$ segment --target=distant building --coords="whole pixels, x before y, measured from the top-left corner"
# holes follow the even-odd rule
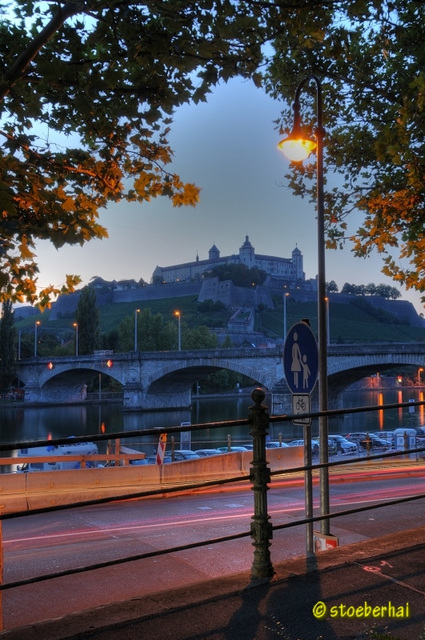
[[[292,252],[292,258],[284,258],[257,254],[247,235],[239,253],[221,258],[219,250],[214,243],[209,252],[208,260],[201,260],[197,256],[195,261],[167,267],[156,266],[152,276],[152,284],[201,281],[205,273],[218,266],[232,264],[242,264],[249,268],[257,268],[265,272],[270,278],[283,281],[293,286],[305,284],[305,275],[303,271],[303,256],[297,246]]]

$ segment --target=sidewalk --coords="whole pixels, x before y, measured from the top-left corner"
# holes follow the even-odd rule
[[[304,558],[296,558],[275,566],[274,580],[252,584],[249,572],[184,588],[74,614],[58,619],[2,633],[0,637],[5,640],[142,640],[146,638],[154,640],[293,640],[359,640],[363,638],[415,640],[425,636],[425,527],[391,535],[319,553],[309,562]]]

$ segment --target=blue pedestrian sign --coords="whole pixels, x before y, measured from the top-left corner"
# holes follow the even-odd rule
[[[309,325],[304,322],[299,322],[292,326],[287,335],[284,346],[283,361],[284,372],[286,381],[289,388],[293,394],[310,394],[313,390],[317,381],[318,371],[318,348],[316,339]]]

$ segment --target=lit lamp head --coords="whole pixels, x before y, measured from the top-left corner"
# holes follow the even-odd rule
[[[307,138],[303,135],[300,124],[300,107],[299,102],[295,102],[293,107],[294,111],[294,121],[293,128],[289,136],[278,143],[278,147],[291,162],[299,162],[305,160],[313,152],[317,145],[315,141]]]

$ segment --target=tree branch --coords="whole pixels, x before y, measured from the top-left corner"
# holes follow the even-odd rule
[[[59,7],[58,11],[53,16],[50,21],[29,44],[27,48],[21,53],[9,69],[3,75],[0,85],[0,102],[7,95],[13,86],[19,79],[23,77],[28,67],[46,43],[49,41],[68,18],[80,12],[82,7],[81,3],[69,2],[62,7]]]

